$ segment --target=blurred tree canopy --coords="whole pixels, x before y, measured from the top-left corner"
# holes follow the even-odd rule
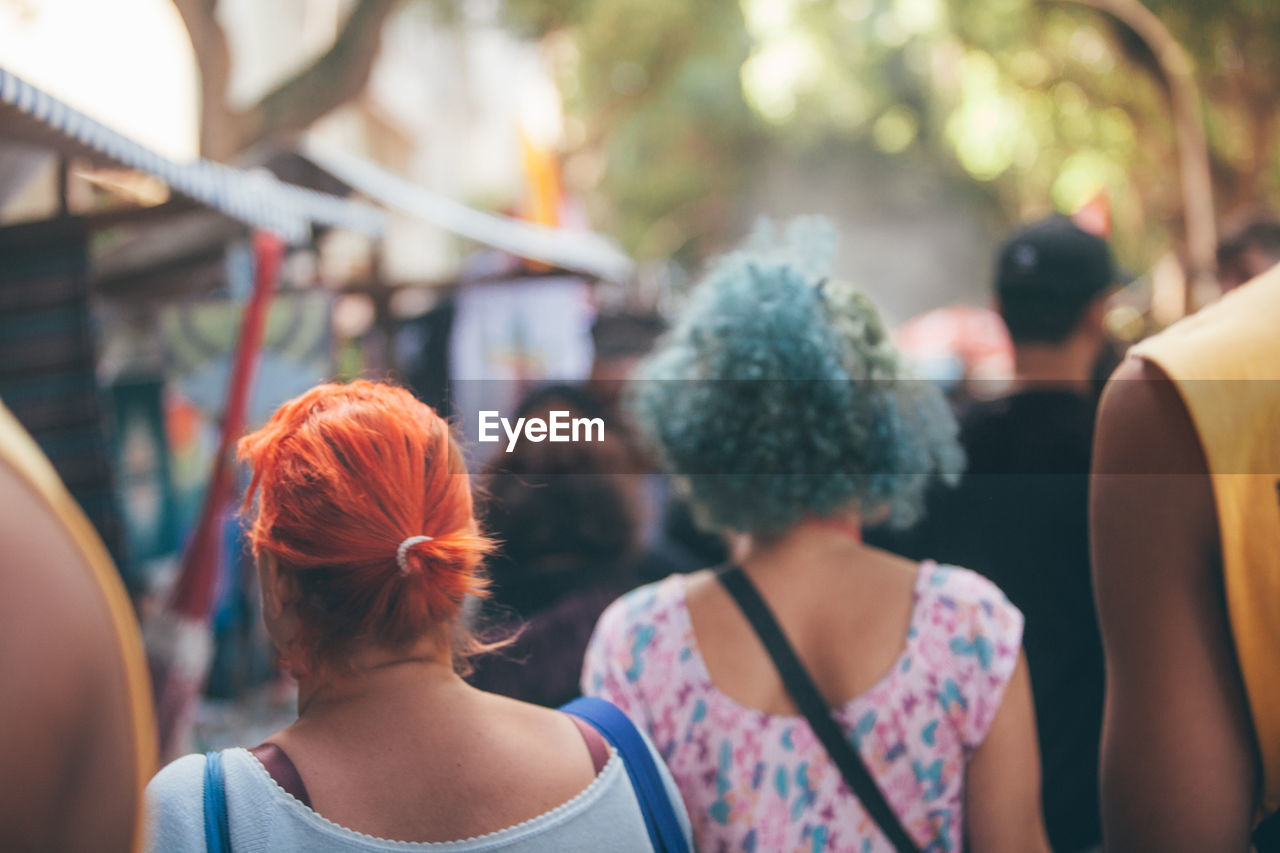
[[[1151,0],[1146,4],[1164,19],[1193,56],[1203,93],[1208,104],[1207,123],[1220,209],[1227,218],[1271,206],[1280,188],[1280,170],[1277,161],[1277,122],[1280,118],[1280,55],[1275,48],[1280,38],[1280,7],[1272,0]],[[1122,42],[1134,55],[1133,45]]]
[[[622,0],[506,0],[508,19],[519,30],[544,39],[556,63],[568,113],[566,175],[569,183],[607,201],[603,214],[631,251],[643,258],[683,253],[691,259],[720,238],[732,212],[720,208],[752,178],[752,162],[773,145],[799,151],[834,142],[877,149],[888,156],[925,153],[986,186],[1010,220],[1057,209],[1072,210],[1103,192],[1110,202],[1120,252],[1145,259],[1180,240],[1180,191],[1168,93],[1149,48],[1134,32],[1102,12],[1063,0]],[[1280,15],[1272,0],[1145,0],[1190,54],[1202,91],[1220,216],[1225,223],[1266,206],[1278,189],[1277,136]]]
[[[744,99],[737,71],[749,57],[752,44],[737,0],[621,0],[612,3],[595,0],[509,0],[506,7],[512,21],[527,35],[548,37],[548,48],[567,109],[565,175],[570,186],[592,189],[591,199],[607,200],[608,208],[594,210],[595,217],[608,222],[629,250],[646,259],[679,255],[691,236],[703,233],[728,215],[717,207],[735,196],[763,139],[762,126]]]

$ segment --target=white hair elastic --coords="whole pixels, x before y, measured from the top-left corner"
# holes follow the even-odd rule
[[[406,575],[410,573],[410,569],[407,562],[408,551],[412,546],[421,542],[431,541],[434,537],[423,535],[418,535],[409,537],[402,541],[398,547],[396,558],[401,573]]]

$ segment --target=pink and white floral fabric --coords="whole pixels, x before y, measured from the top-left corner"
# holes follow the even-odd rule
[[[704,853],[878,853],[893,850],[854,797],[803,717],[772,715],[740,705],[714,687],[698,649],[684,596],[684,576],[674,576],[634,591],[612,604],[600,619],[586,655],[582,683],[584,693],[612,700],[647,732],[667,762],[688,807],[698,849]],[[991,582],[968,570],[925,562],[918,569],[910,627],[900,657],[874,687],[837,708],[835,714],[907,830],[926,853],[962,850],[965,766],[991,725],[1018,660],[1023,624],[1022,615]]]

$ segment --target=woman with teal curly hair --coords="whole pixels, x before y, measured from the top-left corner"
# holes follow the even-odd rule
[[[637,421],[669,472],[682,483],[702,525],[729,534],[737,567],[673,577],[634,591],[604,612],[588,649],[582,682],[584,692],[609,698],[646,729],[668,763],[689,809],[699,850],[895,850],[889,834],[929,851],[959,850],[1037,852],[1047,850],[1040,810],[1038,753],[1029,684],[1021,648],[1022,616],[990,582],[962,568],[911,562],[862,543],[863,524],[910,525],[921,515],[925,491],[934,480],[953,481],[964,467],[955,421],[936,387],[910,376],[870,301],[855,287],[825,275],[835,240],[825,222],[800,219],[779,236],[763,229],[743,248],[719,260],[692,293],[670,333],[641,368],[632,402]],[[887,803],[897,827],[872,819],[794,703],[755,632],[721,581],[729,573],[761,594]]]

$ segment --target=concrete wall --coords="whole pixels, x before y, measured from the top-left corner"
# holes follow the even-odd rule
[[[803,154],[778,154],[760,165],[758,182],[746,201],[738,233],[746,233],[759,215],[781,219],[803,214],[823,214],[831,219],[841,235],[834,274],[859,284],[878,302],[889,324],[896,325],[925,310],[953,303],[988,305],[993,254],[1004,229],[992,199],[972,183],[948,174],[939,165],[909,154],[891,157],[849,148],[828,147]]]

